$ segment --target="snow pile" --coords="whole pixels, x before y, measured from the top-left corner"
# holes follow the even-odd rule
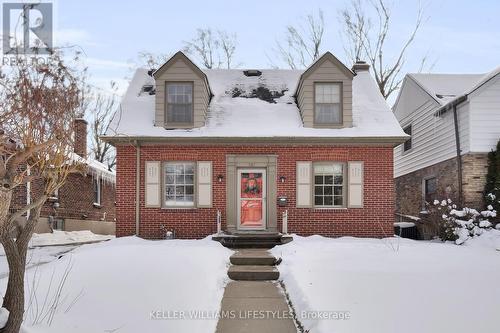
[[[90,231],[86,230],[78,231],[64,231],[54,230],[54,233],[44,233],[40,234],[34,233],[30,242],[30,247],[44,246],[57,245],[66,245],[78,243],[93,242],[103,241],[108,240],[114,238],[114,236],[108,235],[103,235],[95,234]]]
[[[294,242],[271,249],[272,254],[283,258],[279,271],[299,318],[308,331],[320,333],[372,332],[377,333],[390,333],[451,332],[458,333],[481,332],[494,332],[498,330],[498,310],[500,306],[500,290],[497,286],[500,279],[500,253],[487,245],[487,238],[498,238],[500,232],[491,230],[463,246],[457,246],[451,243],[440,243],[391,238],[382,240],[347,238],[332,239],[315,236],[305,238],[294,236]],[[348,311],[350,319],[313,319],[316,313],[341,313]]]
[[[484,231],[479,237],[469,238],[463,245],[470,247],[476,247],[485,249],[489,250],[494,249],[500,252],[500,230],[492,229]]]
[[[25,323],[34,332],[68,333],[111,332],[214,332],[218,319],[189,319],[197,315],[206,317],[219,310],[224,288],[227,282],[227,266],[232,252],[208,238],[201,240],[173,240],[149,241],[134,237],[125,237],[98,244],[84,245],[67,254],[60,259],[27,271],[28,284],[36,286],[38,306],[40,308],[50,288],[50,296],[55,292],[66,271],[67,279],[63,287],[57,312],[50,328],[44,320],[33,326],[32,310],[26,309]],[[4,292],[8,279],[2,279],[0,285],[0,292]],[[184,319],[180,318],[180,311],[184,311]],[[29,292],[26,296],[28,304]]]
[[[154,126],[155,106],[155,95],[140,93],[144,84],[155,84],[145,69],[138,69],[133,78],[122,101],[120,110],[115,115],[106,136],[113,137],[133,137],[137,136],[154,137],[335,137],[343,138],[360,137],[406,137],[394,115],[380,93],[369,72],[360,72],[353,79],[353,127],[336,129],[314,128],[304,127],[294,96],[297,84],[303,71],[293,70],[262,70],[262,75],[258,77],[246,77],[241,70],[204,70],[214,95],[208,108],[206,125],[200,128],[167,130],[162,127]],[[235,97],[235,89],[247,97],[260,87],[279,93],[271,102],[255,98]]]

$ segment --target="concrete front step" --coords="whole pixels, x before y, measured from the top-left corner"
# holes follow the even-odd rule
[[[238,251],[230,257],[230,262],[234,265],[254,265],[273,266],[277,259],[268,252],[264,250],[247,249],[243,249]]]
[[[228,275],[232,280],[253,281],[276,280],[279,278],[279,271],[273,266],[251,265],[234,265],[229,267],[228,271]]]
[[[234,248],[273,248],[274,246],[284,244],[290,242],[293,238],[288,235],[284,235],[277,233],[239,233],[227,235],[227,234],[216,235],[212,237],[213,240],[218,241],[225,247]]]

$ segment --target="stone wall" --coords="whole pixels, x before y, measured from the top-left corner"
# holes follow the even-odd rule
[[[462,180],[464,196],[464,205],[470,207],[480,209],[484,209],[484,199],[483,195],[488,166],[488,162],[487,153],[473,153],[462,156],[463,180]]]
[[[449,198],[456,202],[458,201],[458,172],[456,158],[453,158],[402,176],[395,179],[396,205],[396,212],[413,216],[417,216],[423,207],[423,179],[434,176],[438,179],[438,187],[437,198],[442,199]],[[482,210],[484,206],[483,194],[487,171],[487,154],[483,153],[474,153],[462,155],[462,182],[464,202],[464,206]]]
[[[458,179],[457,162],[455,158],[450,159],[402,176],[395,179],[396,212],[408,215],[419,216],[419,212],[424,208],[423,189],[423,180],[432,177],[436,177],[438,186],[436,198],[449,198],[455,201],[458,199]]]

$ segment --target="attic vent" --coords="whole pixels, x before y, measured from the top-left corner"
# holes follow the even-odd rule
[[[262,72],[258,70],[244,70],[243,72],[245,76],[249,77],[256,76],[261,76],[262,74]]]
[[[149,95],[154,95],[155,93],[154,85],[150,84],[147,84],[143,86],[141,90],[141,93],[149,93]]]
[[[436,98],[437,97],[440,99],[442,99],[446,97],[450,97],[452,98],[457,96],[455,95],[450,95],[440,94],[436,94]]]

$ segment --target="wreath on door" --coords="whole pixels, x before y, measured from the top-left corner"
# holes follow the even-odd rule
[[[251,177],[248,178],[244,191],[245,193],[258,194],[262,191],[261,190],[259,187],[259,184],[256,178],[251,176]]]

